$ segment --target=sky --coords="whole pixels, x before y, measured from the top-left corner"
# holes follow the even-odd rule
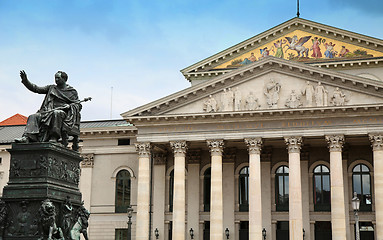
[[[180,70],[295,17],[296,13],[296,0],[255,0],[251,1],[227,0],[85,0],[0,0],[0,121],[18,113],[27,116],[37,111],[45,96],[28,91],[22,84],[19,75],[19,70],[25,70],[30,81],[40,86],[54,84],[54,74],[59,70],[64,71],[69,75],[68,84],[77,89],[80,98],[93,97],[92,101],[83,104],[82,120],[96,120],[119,119],[121,113],[135,108],[188,87],[190,83],[181,75]],[[301,18],[381,39],[383,39],[383,0],[330,0],[314,1],[300,0]]]

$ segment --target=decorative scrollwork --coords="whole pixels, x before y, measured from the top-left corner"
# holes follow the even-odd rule
[[[329,136],[325,136],[325,138],[328,144],[329,151],[332,152],[341,152],[343,147],[344,141],[344,135],[327,135]]]
[[[224,141],[222,140],[207,140],[207,144],[209,148],[209,150],[212,156],[214,155],[218,155],[222,156],[224,145]]]
[[[247,138],[243,140],[245,141],[245,142],[248,147],[248,150],[249,154],[260,154],[262,146],[262,142],[263,143],[261,138]]]
[[[302,137],[298,136],[293,136],[291,137],[285,137],[285,142],[287,146],[288,152],[289,153],[300,153],[300,152],[302,145]]]
[[[383,134],[375,133],[373,134],[369,134],[369,139],[371,143],[371,145],[374,151],[378,151],[383,150]]]
[[[138,153],[140,157],[149,157],[151,152],[151,146],[149,142],[146,142],[142,143],[135,143],[135,146],[136,150]]]
[[[186,141],[171,141],[170,144],[171,148],[172,147],[174,154],[174,156],[185,156],[188,146]]]

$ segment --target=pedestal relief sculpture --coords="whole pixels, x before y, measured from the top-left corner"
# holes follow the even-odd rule
[[[327,96],[328,92],[321,83],[322,82],[318,82],[318,84],[315,88],[315,100],[316,106],[320,107],[321,106],[327,106]]]
[[[30,82],[25,72],[20,71],[22,82],[30,91],[46,95],[40,110],[29,117],[23,136],[15,141],[11,149],[7,149],[11,155],[8,185],[4,186],[2,200],[0,207],[0,239],[11,240],[78,240],[70,233],[78,229],[87,240],[86,230],[88,225],[84,220],[80,228],[76,225],[78,221],[77,217],[80,212],[87,212],[85,219],[89,217],[89,212],[83,207],[78,186],[80,175],[80,163],[83,159],[77,151],[78,143],[81,103],[75,89],[66,84],[67,77],[66,73],[59,71],[55,76],[56,84],[40,87]],[[67,149],[68,140],[71,135],[74,139],[73,148]]]
[[[296,90],[292,90],[292,91],[289,97],[286,101],[286,102],[285,106],[289,108],[297,108],[301,106],[302,104],[300,100],[300,96],[294,91]]]
[[[331,105],[336,106],[343,106],[347,102],[346,97],[346,95],[337,87],[334,91],[331,100]]]
[[[279,98],[279,94],[281,87],[281,85],[273,79],[270,82],[265,85],[264,89],[264,93],[267,99],[267,103],[270,109],[271,108],[277,108],[277,106]]]
[[[206,112],[217,112],[217,101],[211,96],[213,95],[209,95],[209,98],[204,102],[204,106],[203,110]]]

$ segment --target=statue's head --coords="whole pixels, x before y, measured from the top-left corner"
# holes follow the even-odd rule
[[[68,75],[64,72],[62,71],[58,71],[55,75],[55,80],[57,85],[62,84],[66,82],[68,78]]]

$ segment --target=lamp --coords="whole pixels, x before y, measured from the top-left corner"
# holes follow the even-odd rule
[[[263,239],[266,240],[266,230],[267,229],[263,228],[262,233]]]
[[[156,239],[160,238],[159,237],[159,230],[156,228],[154,231]]]
[[[358,213],[360,205],[360,200],[357,196],[357,194],[358,193],[354,192],[354,197],[352,199],[352,206],[354,211],[355,219],[355,223],[356,233],[355,231],[356,236],[355,239],[358,240],[360,239],[359,224],[359,218]]]
[[[303,227],[303,240],[305,239],[305,229]]]
[[[131,227],[132,223],[131,218],[132,218],[133,208],[129,205],[127,209],[128,221],[128,240],[131,240]]]
[[[229,239],[229,229],[227,228],[226,227],[225,232],[227,239]]]
[[[190,228],[189,232],[190,234],[191,239],[194,239],[194,232],[193,228]]]

